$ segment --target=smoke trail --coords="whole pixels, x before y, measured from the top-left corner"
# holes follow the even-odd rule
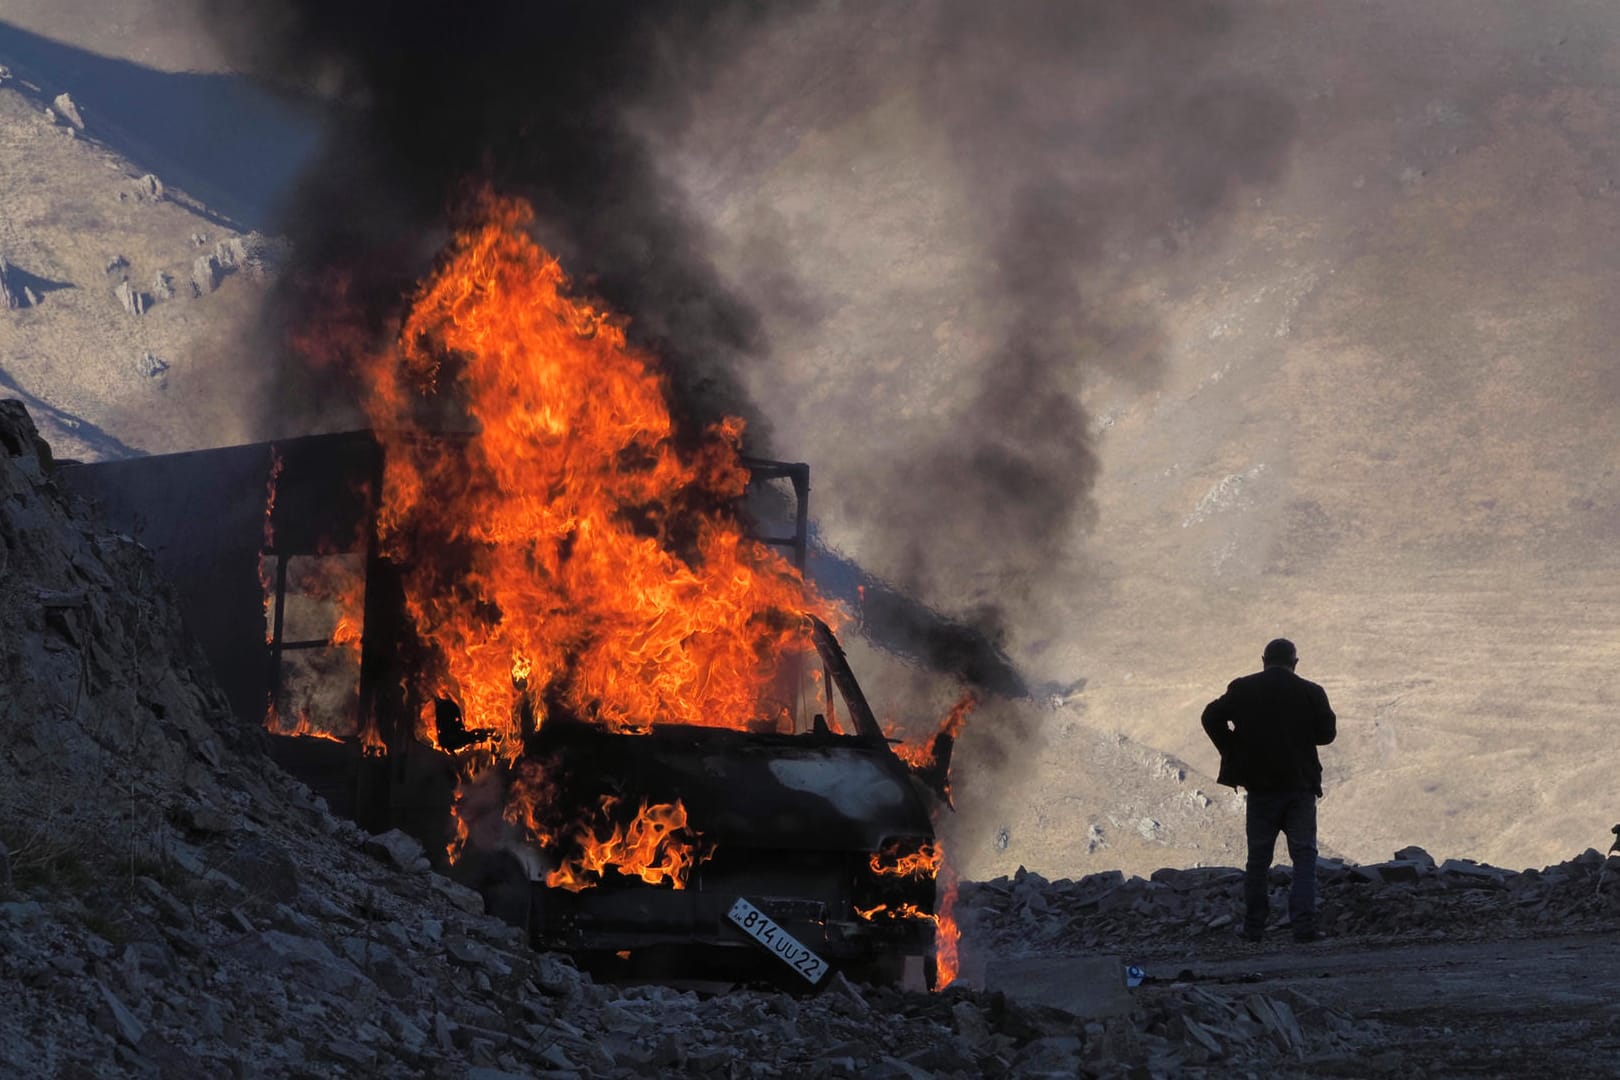
[[[916,101],[910,129],[882,129],[927,154],[940,143],[939,172],[928,179],[940,208],[920,221],[927,234],[898,236],[924,252],[879,286],[878,300],[844,299],[866,324],[846,336],[867,342],[885,363],[875,391],[855,372],[841,398],[812,387],[800,408],[815,420],[790,426],[823,444],[805,450],[824,470],[841,525],[860,537],[850,552],[866,567],[914,597],[963,617],[993,642],[1007,636],[1017,659],[1028,661],[1030,644],[1080,615],[1066,605],[1078,591],[1080,538],[1095,514],[1089,498],[1098,467],[1092,420],[1081,405],[1082,388],[1101,373],[1151,385],[1165,341],[1160,308],[1141,295],[1143,282],[1161,280],[1184,252],[1217,236],[1239,197],[1280,176],[1298,126],[1287,98],[1232,63],[1243,29],[1230,4],[1165,0],[979,3],[945,0],[907,8],[909,54],[886,56],[888,97]],[[819,268],[798,266],[804,280],[825,280]],[[899,200],[878,208],[895,217],[907,212]]]
[[[915,513],[928,516],[928,506],[950,507],[952,536],[979,537],[980,575],[998,599],[1031,605],[1092,514],[1088,497],[1097,469],[1090,424],[1078,401],[1082,383],[1093,372],[1114,370],[1150,382],[1160,362],[1161,330],[1151,312],[1110,305],[1120,279],[1119,257],[1154,242],[1162,251],[1219,215],[1242,185],[1275,177],[1293,133],[1293,111],[1279,96],[1220,70],[1221,44],[1233,25],[1224,4],[1144,3],[945,5],[923,79],[941,109],[956,160],[978,211],[972,223],[990,257],[985,282],[999,326],[999,341],[983,356],[976,385],[946,427],[950,438],[939,450],[952,493],[968,489],[967,499],[907,483]],[[985,619],[1005,620],[1005,601],[985,598]]]

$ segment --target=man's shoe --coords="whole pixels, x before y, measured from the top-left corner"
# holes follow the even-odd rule
[[[1326,936],[1322,933],[1314,928],[1307,928],[1303,929],[1295,929],[1292,936],[1295,942],[1301,944],[1306,944],[1322,940]]]
[[[1263,929],[1253,929],[1245,927],[1240,931],[1242,940],[1251,943],[1260,943],[1263,939]]]

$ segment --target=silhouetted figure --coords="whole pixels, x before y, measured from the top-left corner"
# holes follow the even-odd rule
[[[1316,799],[1321,795],[1322,769],[1316,748],[1334,741],[1337,720],[1322,687],[1294,674],[1298,656],[1293,643],[1280,637],[1265,645],[1262,671],[1231,681],[1224,695],[1207,705],[1201,724],[1222,755],[1218,783],[1247,789],[1245,907],[1244,938],[1259,942],[1268,917],[1267,879],[1279,830],[1285,834],[1294,874],[1288,908],[1295,940],[1315,940]]]

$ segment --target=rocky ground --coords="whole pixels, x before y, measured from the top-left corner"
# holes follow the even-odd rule
[[[1560,865],[1515,872],[1463,859],[1436,860],[1415,846],[1380,864],[1354,865],[1323,859],[1318,866],[1319,925],[1324,936],[1365,942],[1481,940],[1612,929],[1620,915],[1620,857],[1606,858],[1593,848]],[[1114,871],[1055,881],[1021,870],[1015,877],[962,885],[962,905],[975,913],[975,927],[984,945],[1004,954],[1065,952],[1102,947],[1163,952],[1193,945],[1231,944],[1241,917],[1243,871],[1232,866],[1160,870],[1145,879]],[[1286,865],[1271,869],[1272,932],[1283,935],[1292,870]]]
[[[0,402],[0,861],[0,1073],[20,1077],[430,1077],[853,1076],[857,1077],[1298,1075],[1399,1050],[1386,1023],[1291,985],[1148,975],[1122,1009],[1084,1016],[1012,993],[959,984],[937,994],[855,985],[838,975],[812,997],[747,986],[723,992],[597,984],[560,956],[534,953],[470,891],[433,872],[416,843],[399,834],[368,836],[264,758],[258,732],[240,730],[181,629],[173,602],[138,542],[103,530],[53,482],[51,456],[20,403]],[[1049,882],[1033,874],[962,886],[968,950],[1008,957],[1128,950],[1156,970],[1187,945],[1230,956],[1239,874],[1230,868],[1210,868]],[[1595,851],[1542,872],[1513,873],[1410,851],[1379,866],[1323,866],[1326,929],[1361,942],[1577,931],[1612,925],[1620,889]]]
[[[1590,850],[1553,867],[1515,872],[1463,859],[1436,860],[1414,846],[1379,864],[1356,865],[1325,859],[1318,870],[1322,941],[1295,945],[1284,923],[1291,871],[1282,865],[1271,869],[1273,921],[1262,944],[1244,943],[1236,933],[1242,910],[1242,870],[1230,867],[1162,869],[1147,879],[1110,872],[1054,882],[1028,872],[962,887],[966,939],[981,956],[995,957],[997,984],[1027,987],[1024,998],[1058,1005],[1083,1000],[1062,983],[1078,958],[1108,952],[1140,970],[1142,983],[1132,994],[1132,1028],[1153,1075],[1219,1075],[1252,1059],[1257,1047],[1284,1052],[1266,1064],[1273,1076],[1613,1076],[1620,1051],[1620,1019],[1612,1005],[1620,991],[1620,948],[1613,931],[1620,914],[1620,857]]]

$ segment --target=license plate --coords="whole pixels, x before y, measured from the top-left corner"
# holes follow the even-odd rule
[[[784,930],[746,899],[739,897],[728,912],[728,916],[737,926],[807,980],[811,985],[815,985],[827,973],[828,965],[824,960]]]

